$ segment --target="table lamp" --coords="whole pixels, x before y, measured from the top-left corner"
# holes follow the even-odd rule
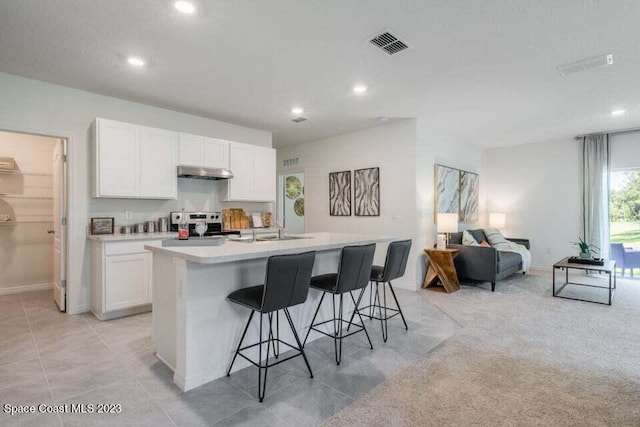
[[[505,213],[490,213],[489,220],[489,225],[491,228],[495,228],[500,229],[505,227],[506,220],[506,216]]]
[[[445,234],[445,241],[447,245],[449,242],[450,233],[458,232],[458,213],[437,213],[437,233],[440,234],[442,233]]]

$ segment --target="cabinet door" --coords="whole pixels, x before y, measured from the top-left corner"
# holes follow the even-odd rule
[[[275,149],[259,147],[255,147],[254,162],[254,200],[261,201],[276,201],[276,154]]]
[[[204,144],[204,166],[219,168],[229,168],[229,141],[211,138],[206,138]]]
[[[149,294],[150,280],[151,253],[140,253],[129,255],[115,255],[105,257],[105,311],[108,311],[128,308],[149,303],[150,293]]]
[[[254,188],[254,147],[246,144],[234,143],[230,143],[230,168],[235,177],[228,181],[228,200],[253,200]]]
[[[139,166],[140,154],[140,128],[134,125],[106,120],[99,120],[97,124],[96,147],[96,170],[93,172],[99,174],[96,178],[97,190],[96,197],[137,197],[140,193],[140,170]]]
[[[179,134],[179,159],[178,163],[182,165],[203,166],[203,146],[205,139],[204,137],[200,136],[185,134]]]
[[[151,198],[174,199],[177,197],[176,145],[177,134],[172,132],[150,128],[143,128],[141,139],[141,196]]]

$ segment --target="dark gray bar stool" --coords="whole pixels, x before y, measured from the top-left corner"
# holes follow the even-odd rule
[[[319,303],[304,341],[305,344],[312,329],[334,339],[336,361],[339,366],[341,360],[342,340],[347,337],[361,331],[365,332],[371,348],[373,347],[363,320],[358,310],[358,306],[363,293],[356,302],[352,292],[366,287],[369,280],[375,249],[375,244],[357,246],[347,246],[342,249],[340,262],[337,273],[327,274],[311,277],[311,287],[323,292]],[[354,313],[348,325],[355,325],[359,329],[343,336],[343,296],[345,292],[349,294],[354,304]],[[319,323],[314,323],[326,293],[332,294],[333,306],[333,318]],[[334,333],[330,334],[316,328],[316,327],[333,321],[334,327]],[[353,324],[352,320],[355,313],[360,317],[361,325]],[[336,316],[336,295],[339,295],[339,309]]]
[[[233,292],[227,297],[230,301],[247,307],[252,310],[239,343],[227,372],[230,377],[231,370],[238,354],[259,368],[258,377],[258,395],[261,403],[264,398],[268,368],[298,356],[302,355],[312,378],[313,374],[309,363],[292,321],[288,308],[305,302],[308,295],[310,281],[315,258],[315,251],[300,254],[273,256],[268,259],[265,280],[265,284],[241,289]],[[259,333],[259,342],[242,348],[243,341],[255,312],[260,312]],[[297,345],[295,346],[279,339],[279,310],[283,311],[288,321]],[[278,360],[280,343],[298,351],[298,353],[270,364],[269,359],[270,346],[273,346],[274,357]],[[258,346],[259,360],[256,362],[245,356],[242,351]],[[269,332],[267,339],[263,341],[263,314],[268,316]],[[265,342],[267,346],[266,362],[262,363],[262,347]],[[273,313],[276,313],[276,334],[274,339],[273,328]],[[262,374],[264,369],[264,379]]]
[[[411,239],[407,240],[391,242],[388,247],[386,259],[384,266],[372,266],[370,280],[375,283],[375,297],[372,297],[373,291],[373,284],[370,288],[370,304],[358,310],[364,310],[369,309],[369,314],[361,314],[371,319],[380,320],[381,324],[383,339],[386,343],[388,336],[388,329],[387,320],[399,314],[403,321],[406,330],[409,330],[405,319],[391,283],[391,281],[401,277],[405,274],[406,267],[412,243]],[[387,306],[386,295],[386,285],[388,285],[396,304],[397,308],[392,308]],[[379,288],[382,284],[383,299],[381,303]],[[361,300],[366,289],[366,287],[362,289],[358,300]],[[375,309],[378,309],[379,315],[375,317]],[[394,312],[389,316],[388,311]],[[353,314],[350,321],[353,321]]]

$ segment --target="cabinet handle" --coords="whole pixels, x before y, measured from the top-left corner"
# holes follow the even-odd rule
[[[55,234],[55,230],[47,230],[47,233],[50,234]]]

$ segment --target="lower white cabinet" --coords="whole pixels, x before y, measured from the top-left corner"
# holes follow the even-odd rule
[[[92,299],[91,310],[98,319],[106,320],[143,312],[151,311],[152,295],[152,254],[144,249],[144,245],[158,241],[153,240],[135,241],[121,241],[109,242],[94,240],[92,244]]]

